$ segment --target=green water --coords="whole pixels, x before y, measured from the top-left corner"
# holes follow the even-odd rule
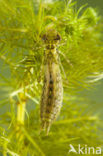
[[[95,109],[96,110],[95,113],[99,113],[98,112],[100,113],[102,118],[103,118],[102,116],[103,106],[103,80],[101,81],[99,81],[95,87],[93,89],[84,91],[85,92],[82,92],[83,95],[86,99],[86,103],[89,103],[91,109]],[[103,0],[77,0],[77,6],[76,4],[77,8],[78,8],[84,4],[87,4],[87,6],[91,6],[92,7],[97,8],[98,12],[102,17],[103,15]],[[6,73],[3,73],[8,76],[9,73],[7,71]],[[2,91],[1,95],[1,97],[3,93]]]
[[[103,15],[103,0],[77,0],[77,5],[79,6],[84,4],[88,4],[88,6],[93,6],[91,7],[97,8],[98,12],[102,15]]]
[[[89,109],[89,113],[91,111],[93,111],[95,115],[96,114],[100,116],[102,120],[103,118],[103,114],[102,116],[103,108],[103,80],[99,81],[98,80],[97,84],[90,89],[82,91],[80,94],[81,94],[81,97],[85,97],[85,101],[83,101],[83,104],[87,104],[89,105],[88,110],[85,110],[88,111]],[[103,17],[103,0],[77,0],[77,5],[76,7],[78,8],[84,4],[88,3],[87,7],[88,6],[92,6],[91,7],[97,8],[99,15],[102,15]],[[2,92],[0,90],[0,100],[2,100],[3,96],[4,98],[5,92],[10,92],[6,86]],[[0,114],[2,114],[8,110],[8,112],[10,108],[9,104],[4,106],[3,105],[3,109],[1,109]],[[2,74],[3,72],[5,76],[6,74],[7,79],[8,78],[10,74],[10,70],[9,72],[8,69],[5,69],[5,74],[4,71],[0,71]],[[27,105],[27,109],[28,111],[34,107],[35,106],[30,103],[31,104]],[[61,148],[55,150],[61,151],[60,149]],[[55,149],[50,149],[51,151],[56,149],[54,148]],[[69,148],[69,145],[66,146]],[[2,65],[1,63],[0,61],[0,65]],[[47,139],[45,138],[44,138],[45,140]],[[66,139],[64,138],[63,138],[64,140]],[[51,142],[50,142],[51,144],[53,143]],[[0,156],[2,156],[1,153]],[[59,145],[58,147],[60,147]],[[5,67],[5,64],[4,65]],[[34,116],[33,117],[34,119]],[[94,139],[93,140],[94,142]],[[48,149],[48,146],[47,147]]]
[[[87,102],[88,102],[90,106],[91,109],[94,109],[96,114],[100,114],[100,115],[103,120],[103,114],[102,116],[103,112],[102,114],[103,110],[103,80],[102,80],[98,82],[96,86],[94,86],[94,88],[90,90],[88,90],[82,93],[83,95],[84,97],[85,95],[86,101]],[[98,12],[100,16],[103,16],[103,0],[77,0],[77,5],[78,7],[84,4],[87,4],[87,6],[91,6],[97,9]]]

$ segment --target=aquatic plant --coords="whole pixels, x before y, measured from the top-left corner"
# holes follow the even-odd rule
[[[75,147],[78,144],[88,144],[88,146],[101,146],[102,142],[101,127],[100,128],[101,122],[98,116],[94,115],[92,110],[88,110],[88,104],[83,105],[81,102],[85,100],[83,96],[78,96],[80,91],[94,87],[94,86],[98,80],[102,79],[103,63],[102,24],[101,19],[95,9],[87,6],[81,6],[78,11],[75,8],[76,3],[74,2],[62,0],[47,1],[29,0],[1,0],[0,3],[0,95],[0,108],[1,112],[0,119],[0,151],[3,156],[9,155],[14,156],[30,155],[31,156],[58,156],[68,155],[69,144],[73,144]],[[39,134],[40,126],[39,112],[40,106],[39,107],[41,93],[43,84],[44,68],[43,69],[44,49],[44,43],[42,40],[43,35],[50,26],[57,31],[61,36],[61,40],[58,49],[60,60],[59,66],[60,66],[63,84],[64,93],[63,98],[63,105],[58,119],[53,124],[47,137],[44,133]]]

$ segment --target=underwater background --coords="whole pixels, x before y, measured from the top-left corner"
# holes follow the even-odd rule
[[[57,156],[59,152],[59,155],[59,156],[63,156],[59,150],[63,148],[63,150],[65,150],[65,144],[66,144],[67,147],[66,150],[68,150],[68,143],[69,142],[62,144],[61,142],[66,139],[67,139],[64,133],[64,139],[63,136],[62,136],[60,144],[56,147],[55,148],[55,143],[56,143],[54,137],[55,139],[58,131],[58,135],[59,133],[59,129],[57,125],[56,124],[58,124],[58,120],[57,123],[53,125],[55,126],[52,129],[50,135],[48,138],[44,136],[40,137],[38,137],[38,112],[34,113],[35,112],[31,113],[30,119],[32,119],[32,121],[30,121],[30,126],[32,127],[27,127],[28,131],[28,133],[30,129],[30,134],[33,139],[38,143],[38,145],[40,144],[41,149],[43,149],[46,154],[47,152],[46,156]],[[93,112],[96,117],[96,115],[100,117],[102,125],[103,125],[103,85],[103,79],[100,80],[101,81],[96,82],[96,84],[89,88],[85,89],[81,91],[78,91],[77,96],[81,99],[80,103],[81,104],[85,106],[86,103],[88,107],[87,109],[86,107],[86,112],[89,112],[93,115]],[[97,11],[99,16],[101,16],[101,20],[103,24],[103,0],[77,0],[75,7],[76,11],[81,6],[87,4],[86,8],[87,6],[91,7],[96,8]],[[2,115],[6,112],[9,112],[10,108],[9,102],[8,105],[4,105],[0,111],[0,115]],[[2,97],[5,98],[3,97],[7,98],[5,92],[8,92],[9,88],[9,87],[3,90],[0,89],[0,100],[2,100]],[[7,67],[3,72],[0,67],[0,72],[7,78],[9,78],[10,74],[10,72]],[[33,104],[33,102],[32,102],[25,107],[27,107],[27,111],[30,112],[35,109],[35,106]],[[64,112],[67,113],[66,115],[69,114],[69,109],[67,111],[64,106]],[[24,153],[24,156],[42,156],[40,155],[25,155]],[[31,147],[31,154],[33,149],[30,144],[27,148]],[[0,66],[4,65],[0,59]],[[14,149],[16,149],[14,145],[10,148],[13,149],[13,147],[14,146]],[[0,156],[4,156],[5,156],[5,152],[4,155],[2,155],[0,152]],[[26,125],[28,125],[27,121],[26,119]],[[82,100],[81,97],[84,97],[82,98],[86,100]],[[26,142],[28,146],[28,144],[26,141],[25,146],[26,148]],[[75,108],[74,110],[74,115],[75,113]],[[85,121],[83,121],[84,123],[82,124],[85,124]],[[52,133],[52,131],[53,129],[54,133]],[[72,138],[69,138],[68,136],[68,138],[72,140]],[[47,149],[45,148],[46,146],[47,144]],[[2,151],[1,147],[0,150],[1,151]],[[66,151],[62,151],[63,154],[63,152],[66,153],[64,152]],[[8,119],[7,123],[9,121]],[[33,121],[34,125],[32,123]],[[30,137],[28,136],[27,136],[28,138]],[[54,145],[51,144],[54,143]],[[9,116],[8,113],[7,115]],[[26,118],[27,120],[27,115]],[[5,118],[7,121],[6,117]],[[2,120],[1,123],[2,125]],[[80,125],[82,128],[81,124]],[[92,138],[91,140],[93,141]],[[102,77],[103,78],[103,74]],[[70,107],[66,107],[68,108]],[[63,115],[65,116],[65,114]],[[89,127],[88,125],[87,127]],[[56,129],[56,133],[55,131]],[[62,133],[61,131],[60,133]],[[100,136],[102,137],[102,135]],[[7,156],[9,156],[8,154]],[[69,102],[69,99],[68,100]],[[78,105],[78,102],[77,103]],[[82,110],[82,107],[81,108]],[[62,115],[62,112],[61,113]],[[62,117],[61,118],[62,120]],[[75,123],[74,124],[75,126]],[[78,125],[77,126],[78,128]],[[98,126],[97,127],[98,129]],[[92,134],[92,131],[91,132]],[[88,136],[87,137],[88,139]],[[57,138],[58,140],[58,137]],[[96,141],[96,138],[95,139]]]
[[[96,114],[100,113],[101,119],[103,119],[103,80],[99,80],[97,84],[93,89],[82,92],[83,96],[86,97],[87,100],[89,104],[90,108],[91,109],[95,109],[95,113],[98,113]],[[101,18],[103,22],[103,1],[101,0],[78,0],[77,3],[78,1],[77,5],[78,7],[82,5],[87,4],[87,6],[89,6],[95,8],[96,8],[96,9],[101,17]]]

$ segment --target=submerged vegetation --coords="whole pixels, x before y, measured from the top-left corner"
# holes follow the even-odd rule
[[[101,21],[101,17],[99,17],[95,9],[86,6],[82,6],[76,11],[76,1],[56,0],[49,2],[50,1],[26,0],[1,0],[0,3],[0,95],[0,154],[4,156],[10,155],[11,156],[60,156],[68,155],[69,144],[73,144],[76,148],[78,144],[84,144],[95,147],[102,145],[103,141],[101,133],[101,122],[98,116],[91,110],[89,110],[87,104],[83,105],[82,103],[85,99],[82,97],[78,97],[78,93],[82,90],[91,88],[99,80],[103,77],[103,55],[102,32],[103,27]],[[43,78],[44,72],[43,68],[44,50],[44,44],[42,40],[42,36],[49,27],[51,27],[56,30],[61,36],[61,40],[58,49],[60,60],[59,66],[60,66],[62,76],[64,92],[63,99],[63,105],[58,119],[54,122],[47,137],[44,133],[39,134],[40,126],[39,112],[40,106],[39,107],[41,92],[43,84]]]

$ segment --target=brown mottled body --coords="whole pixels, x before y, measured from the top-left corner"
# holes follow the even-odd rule
[[[58,33],[55,30],[51,29],[43,36],[43,37],[46,47],[44,54],[45,55],[44,58],[44,83],[41,100],[40,108],[41,126],[42,129],[46,129],[46,130],[48,134],[51,125],[53,121],[57,118],[58,114],[60,111],[62,105],[63,93],[62,80],[59,65],[59,58],[56,48],[58,43],[60,39],[60,37]]]

